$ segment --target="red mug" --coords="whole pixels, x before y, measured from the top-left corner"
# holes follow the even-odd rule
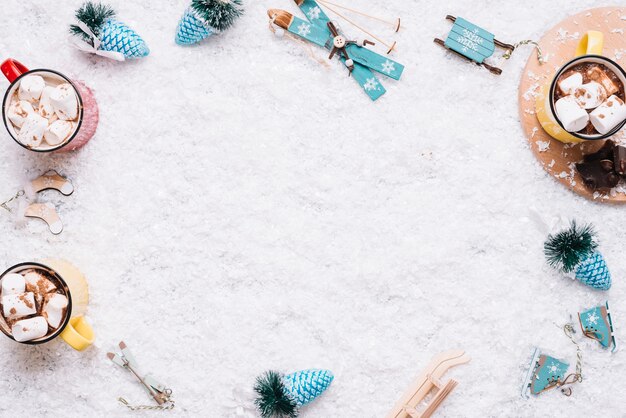
[[[67,76],[55,71],[47,69],[39,69],[29,70],[21,63],[13,59],[7,59],[0,65],[0,69],[11,84],[6,91],[2,104],[2,115],[5,126],[11,137],[21,146],[34,152],[63,152],[76,150],[86,144],[94,136],[99,120],[99,109],[92,91],[83,82],[70,80]],[[52,79],[60,83],[68,83],[74,88],[78,103],[78,115],[74,132],[63,142],[55,146],[44,145],[37,147],[29,147],[18,140],[16,129],[9,120],[7,110],[11,103],[11,99],[19,87],[19,82],[24,76],[29,75],[40,75],[46,79]]]

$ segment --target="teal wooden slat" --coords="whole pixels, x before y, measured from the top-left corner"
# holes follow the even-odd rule
[[[326,27],[326,23],[330,21],[329,17],[325,14],[323,10],[315,0],[304,0],[302,4],[299,6],[302,11],[310,22],[317,25],[321,27]]]
[[[352,72],[352,76],[359,84],[372,101],[374,101],[381,97],[386,91],[374,73],[364,66],[357,63],[354,63],[354,69]],[[340,60],[345,64],[345,59],[343,58]]]
[[[327,28],[323,28],[294,16],[293,20],[287,31],[312,42],[319,46],[326,48],[329,40],[330,34]]]
[[[492,33],[488,32],[476,25],[460,17],[457,17],[454,24],[464,28],[474,33],[482,38],[489,40],[493,43],[495,37]]]
[[[453,37],[460,43],[474,46],[476,51],[487,57],[492,55],[495,50],[495,46],[493,41],[481,37],[477,35],[472,32],[468,32],[468,30],[457,25],[454,25],[451,30],[448,36]],[[463,41],[459,40],[459,37],[464,39]]]
[[[399,80],[404,69],[404,66],[399,63],[389,59],[366,48],[363,48],[357,45],[351,44],[346,47],[346,49],[349,55],[354,61],[363,65],[371,69],[394,79]]]
[[[460,17],[457,17],[445,42],[445,46],[474,61],[481,64],[487,58],[493,55],[495,48],[494,40],[495,38],[493,34]]]
[[[352,76],[373,102],[385,94],[386,90],[379,80],[370,68],[395,79],[399,79],[403,71],[404,66],[372,51],[351,44],[347,49],[348,53],[355,63]],[[304,0],[300,7],[309,21],[294,16],[288,31],[317,45],[327,49],[331,49],[331,35],[326,25],[330,20],[315,0]],[[345,57],[340,57],[341,62],[345,64]]]
[[[452,37],[448,36],[445,42],[445,46],[474,61],[478,63],[482,63],[486,57],[473,49],[469,46],[458,42]]]

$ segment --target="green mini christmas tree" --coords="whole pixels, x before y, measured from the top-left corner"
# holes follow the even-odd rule
[[[91,2],[88,2],[75,11],[75,15],[76,19],[86,24],[98,38],[100,34],[100,29],[107,19],[113,18],[116,14],[112,7],[100,3],[96,4]],[[71,33],[80,37],[87,42],[91,42],[92,40],[90,36],[81,29],[78,25],[73,24],[69,26]]]
[[[598,244],[596,240],[594,229],[592,225],[579,226],[576,222],[572,221],[569,228],[549,236],[544,245],[544,252],[549,265],[565,273],[575,272],[575,277],[583,283],[600,290],[608,290],[611,285],[611,276],[603,256],[597,250]]]
[[[298,416],[299,408],[309,403],[319,396],[327,389],[334,379],[332,372],[318,369],[308,369],[285,375],[275,371],[269,371],[258,377],[254,389],[258,395],[255,403],[262,418],[294,418]]]
[[[80,23],[80,25],[74,24],[70,25],[70,33],[80,38],[86,44],[94,49],[84,48],[79,48],[85,51],[95,53],[99,50],[122,54],[124,58],[138,58],[147,56],[149,53],[149,49],[143,39],[132,29],[125,24],[115,19],[116,13],[110,6],[100,3],[86,2],[75,13],[76,18]],[[95,37],[93,38],[89,31],[91,31]]]
[[[179,23],[176,36],[176,43],[180,45],[190,45],[198,42],[210,36],[216,32],[224,31],[230,27],[243,13],[242,4],[242,0],[192,0],[191,4],[185,12]]]

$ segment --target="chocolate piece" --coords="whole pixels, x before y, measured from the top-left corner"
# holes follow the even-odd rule
[[[578,171],[583,179],[584,184],[592,190],[605,189],[610,189],[614,187],[619,183],[620,178],[613,170],[614,166],[612,160],[605,159],[589,162],[579,163],[575,164]]]
[[[613,152],[615,147],[615,143],[611,140],[607,140],[600,150],[599,149],[596,153],[585,155],[584,160],[586,162],[590,162],[602,160],[613,159]]]
[[[626,147],[622,146],[616,146],[614,150],[614,168],[617,173],[618,174],[626,178]]]

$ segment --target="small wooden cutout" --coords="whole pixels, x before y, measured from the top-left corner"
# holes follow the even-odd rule
[[[462,350],[450,350],[436,355],[426,369],[416,378],[391,411],[386,418],[427,418],[431,416],[458,383],[454,380],[450,380],[446,383],[442,383],[440,380],[444,373],[451,367],[469,362],[471,358]],[[432,389],[437,389],[436,393],[428,405],[420,413],[417,408]]]
[[[26,208],[24,215],[26,217],[37,218],[41,219],[47,223],[52,234],[57,235],[61,233],[63,229],[63,225],[61,220],[54,206],[50,203],[33,203]]]
[[[50,170],[34,180],[30,183],[35,194],[42,191],[51,189],[56,190],[66,196],[70,195],[74,192],[74,188],[71,182],[66,178],[57,173],[55,170]]]

